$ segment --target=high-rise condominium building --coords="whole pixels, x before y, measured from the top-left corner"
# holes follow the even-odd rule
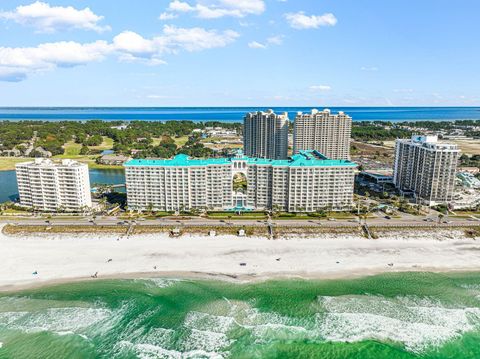
[[[289,121],[287,113],[279,115],[275,114],[272,109],[265,112],[256,112],[246,114],[244,118],[244,127],[243,131],[244,143],[244,152],[247,156],[260,158],[273,159],[287,159],[288,155],[288,133]]]
[[[42,211],[80,211],[92,206],[90,188],[90,184],[88,166],[75,161],[66,159],[59,162],[54,162],[48,159],[37,158],[34,161],[16,164],[16,174],[20,199],[20,204]]]
[[[394,183],[399,190],[405,192],[412,191],[425,205],[432,205],[448,203],[452,201],[454,189],[457,165],[460,152],[456,145],[451,144],[439,143],[436,136],[412,136],[412,139],[399,139],[396,141],[395,152]]]
[[[136,159],[125,163],[128,207],[133,210],[146,210],[151,209],[169,211],[187,210],[192,208],[218,210],[263,210],[274,209],[293,212],[302,211],[310,212],[320,210],[341,210],[351,208],[356,164],[345,160],[329,160],[316,151],[302,151],[288,160],[275,160],[247,157],[240,153],[231,158],[192,159],[185,155],[179,155],[169,160],[158,160]],[[234,190],[233,182],[240,175],[247,184],[241,191]]]
[[[298,113],[294,122],[294,153],[305,150],[315,150],[332,159],[343,159],[348,160],[350,157],[350,144],[352,121],[351,117],[340,111],[337,115],[331,114],[330,110],[326,109],[320,112],[314,108],[310,113]]]

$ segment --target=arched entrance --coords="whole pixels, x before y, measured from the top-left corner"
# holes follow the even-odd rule
[[[246,209],[247,205],[247,189],[248,185],[247,178],[244,172],[238,172],[233,175],[232,183],[233,195],[233,206],[235,210],[241,211]]]
[[[235,192],[240,192],[246,194],[247,192],[247,186],[248,184],[246,175],[242,172],[238,172],[234,174],[232,184],[234,193]]]

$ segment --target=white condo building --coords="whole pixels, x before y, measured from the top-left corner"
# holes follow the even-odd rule
[[[168,211],[188,210],[193,208],[212,210],[268,210],[273,209],[293,212],[304,211],[311,212],[321,210],[342,210],[351,208],[353,195],[355,163],[344,160],[329,160],[316,151],[303,151],[289,159],[283,160],[275,160],[247,157],[240,153],[231,158],[193,159],[181,154],[167,160],[136,159],[125,163],[128,207],[133,210],[143,211],[148,209]],[[242,176],[248,185],[243,191],[234,191],[233,181],[236,176]]]
[[[58,163],[48,159],[38,158],[33,161],[16,164],[16,174],[20,199],[20,204],[42,211],[68,211],[75,212],[80,211],[92,206],[88,166],[72,160],[66,159]]]
[[[334,115],[327,109],[320,111],[314,109],[309,113],[298,112],[294,122],[294,153],[298,153],[305,150],[315,150],[332,159],[342,159],[346,160],[350,159],[350,144],[352,121],[351,117],[342,112]]]
[[[413,192],[424,204],[429,205],[445,204],[451,202],[453,198],[457,166],[460,151],[457,146],[453,144],[439,143],[436,136],[412,136],[412,139],[397,139],[395,149],[394,183],[399,190],[403,192]]]
[[[256,112],[246,114],[244,118],[244,127],[243,131],[244,151],[245,155],[258,158],[275,159],[282,160],[288,158],[288,141],[289,121],[287,112],[279,115],[274,113],[272,109],[265,112]]]

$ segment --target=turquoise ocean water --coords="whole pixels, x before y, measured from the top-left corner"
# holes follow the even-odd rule
[[[89,120],[93,119],[108,120],[147,120],[156,121],[177,120],[210,121],[241,122],[245,113],[249,112],[268,109],[268,106],[264,107],[138,107],[134,108],[102,107],[77,107],[73,108],[63,107],[18,107],[0,108],[0,120],[42,120],[47,121],[70,120]],[[352,116],[354,121],[376,120],[393,121],[406,121],[429,120],[435,121],[450,120],[480,119],[480,107],[329,107],[333,112],[343,111]],[[317,105],[309,107],[272,107],[277,112],[287,112],[292,120],[298,111],[308,112],[314,107],[321,109],[329,106]]]
[[[160,279],[90,281],[0,295],[0,358],[274,358],[356,358],[360,359],[401,358],[455,359],[480,358],[480,274],[450,274],[405,273],[383,275],[350,280],[309,281],[297,280],[268,281],[260,283],[238,284],[213,281]]]

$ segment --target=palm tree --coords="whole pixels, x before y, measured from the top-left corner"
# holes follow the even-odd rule
[[[438,223],[441,223],[442,219],[446,216],[442,213],[439,213],[438,218]]]
[[[151,215],[152,215],[154,207],[153,203],[149,203],[147,207],[147,212]]]

